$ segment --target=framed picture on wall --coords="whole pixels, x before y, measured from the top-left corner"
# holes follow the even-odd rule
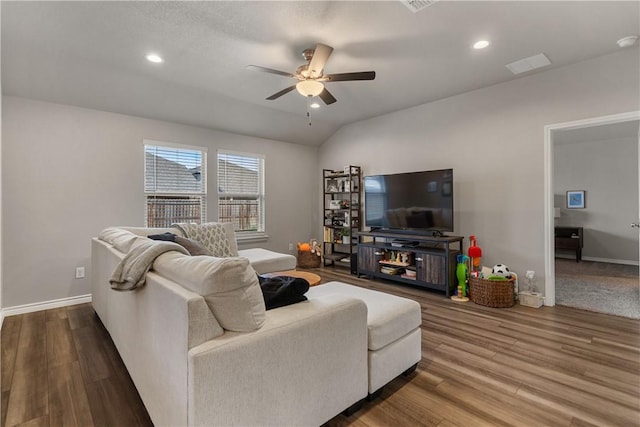
[[[585,190],[579,190],[577,191],[567,191],[567,198],[566,196],[567,204],[567,209],[585,209]]]

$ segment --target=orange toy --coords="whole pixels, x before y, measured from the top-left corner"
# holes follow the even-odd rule
[[[470,246],[468,250],[468,255],[472,260],[472,268],[474,271],[478,271],[481,269],[481,265],[482,249],[476,245],[476,237],[472,235],[470,238]]]
[[[303,251],[311,251],[311,248],[309,243],[299,243],[298,241],[297,247],[298,245],[298,250]]]

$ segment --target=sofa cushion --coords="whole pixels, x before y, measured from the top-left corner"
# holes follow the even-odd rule
[[[203,255],[208,256],[212,256],[208,249],[203,246],[199,241],[179,236],[175,236],[174,242],[184,247],[188,251],[190,255],[195,256]]]
[[[251,267],[247,259],[238,257],[222,258],[203,256],[197,256],[191,257],[173,252],[164,254],[157,258],[153,266],[154,270],[161,275],[204,297],[210,309],[222,327],[227,330],[239,332],[246,332],[255,330],[261,327],[265,319],[265,305],[257,276]]]
[[[150,235],[147,237],[153,240],[166,241],[174,242],[185,248],[191,256],[197,256],[202,255],[211,256],[210,251],[206,248],[198,241],[193,239],[189,239],[169,232],[166,232],[161,234]]]
[[[297,261],[295,256],[288,254],[284,254],[260,248],[242,249],[238,251],[238,255],[248,259],[255,270],[258,274],[264,274],[268,273],[295,269]]]
[[[128,253],[130,250],[134,242],[139,239],[143,239],[142,237],[131,232],[118,227],[110,227],[105,229],[99,234],[98,238],[112,245],[114,248],[123,253]]]
[[[167,232],[185,237],[182,232],[182,231],[177,228],[173,227],[143,227],[125,226],[121,226],[117,228],[119,228],[140,236],[147,237],[150,235],[162,234]]]
[[[306,294],[309,299],[323,295],[334,294],[357,298],[363,300],[367,306],[368,342],[368,348],[372,351],[378,350],[406,335],[421,325],[422,321],[420,304],[412,300],[381,292],[338,282],[331,282],[320,286],[316,286],[310,289]]]
[[[157,234],[151,234],[147,236],[149,239],[163,241],[168,241],[175,242],[176,235],[170,232],[163,232],[165,233]]]
[[[180,229],[185,237],[196,240],[204,245],[214,257],[238,257],[237,245],[232,223],[224,223],[210,222],[205,224],[185,223],[178,223],[173,225]]]

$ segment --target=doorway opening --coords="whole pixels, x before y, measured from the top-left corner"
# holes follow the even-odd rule
[[[555,160],[554,150],[555,146],[554,142],[567,136],[578,137],[595,132],[601,132],[615,128],[609,125],[622,124],[628,129],[635,125],[635,133],[631,135],[635,140],[638,149],[638,123],[640,123],[640,111],[624,113],[545,126],[545,144],[544,148],[545,162],[545,199],[544,208],[545,216],[544,220],[545,240],[545,305],[555,305],[557,301],[556,294],[555,229],[558,214],[560,214],[559,225],[567,225],[566,220],[580,218],[580,214],[573,216],[575,212],[567,209],[565,196],[560,195],[560,200],[555,186],[554,165]],[[588,189],[582,188],[566,188],[570,190],[585,191],[584,200],[587,207],[589,203]],[[626,226],[630,228],[631,222],[638,221],[638,218],[628,218]],[[640,176],[635,176],[636,184],[640,186]],[[589,209],[584,209],[581,214],[587,215]],[[607,261],[591,257],[594,261]],[[565,214],[564,223],[562,217],[563,209]],[[584,168],[590,168],[587,163]],[[633,210],[637,212],[638,206]],[[638,162],[638,156],[634,160]],[[611,191],[617,191],[614,187]],[[585,267],[585,263],[579,267]]]

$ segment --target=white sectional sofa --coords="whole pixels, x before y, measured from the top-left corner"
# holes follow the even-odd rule
[[[156,259],[143,287],[129,292],[119,292],[110,288],[109,281],[116,267],[131,249],[150,241],[147,236],[176,229],[108,228],[92,241],[92,278],[93,306],[113,340],[155,425],[252,426],[318,426],[356,404],[400,373],[420,361],[419,304],[402,298],[355,292],[349,292],[350,285],[333,283],[323,291],[309,292],[307,301],[266,311],[251,258],[255,260],[261,273],[295,268],[295,257],[262,250],[238,251],[232,229],[227,229],[238,257],[189,256],[175,251],[164,253]]]

